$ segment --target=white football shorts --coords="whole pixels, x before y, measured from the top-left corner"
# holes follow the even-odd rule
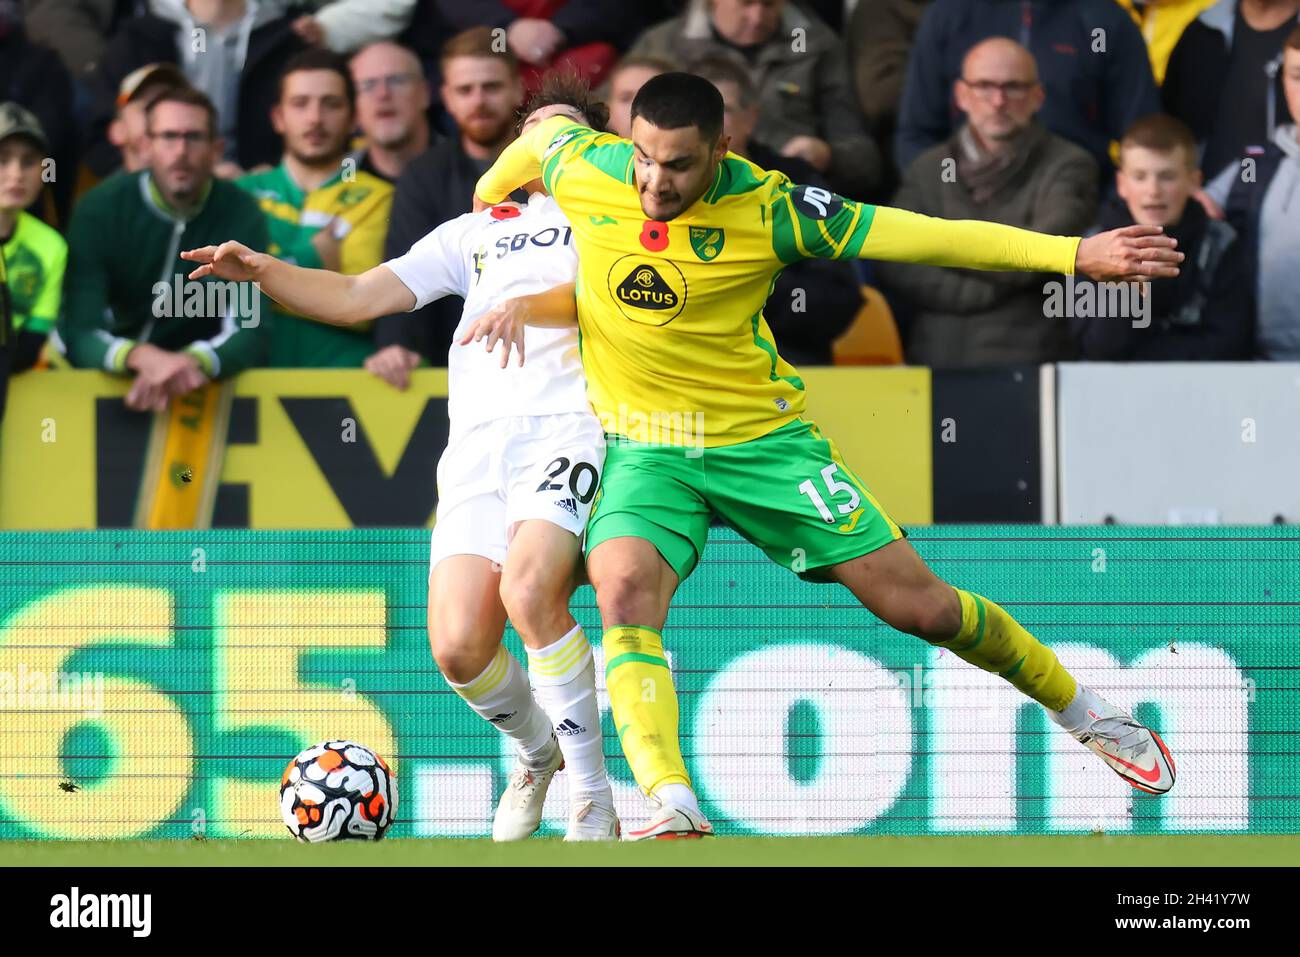
[[[596,494],[605,458],[605,437],[598,419],[588,411],[567,413],[500,418],[479,424],[450,439],[437,467],[438,502],[431,544],[430,571],[445,557],[460,554],[480,555],[502,565],[516,524],[529,519],[545,519],[581,538]]]

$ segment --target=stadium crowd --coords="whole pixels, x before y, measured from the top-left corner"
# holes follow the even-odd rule
[[[943,269],[921,265],[811,261],[787,268],[772,291],[766,314],[784,355],[795,363],[881,361],[881,342],[856,339],[901,335],[901,361],[947,369],[1063,360],[1300,360],[1300,0],[394,0],[335,0],[307,5],[271,0],[0,0],[0,415],[8,376],[34,368],[95,367],[133,378],[127,406],[155,410],[207,381],[253,367],[363,367],[400,389],[420,364],[444,365],[461,302],[450,299],[355,330],[324,326],[281,311],[257,296],[229,301],[187,297],[179,251],[232,238],[304,265],[358,273],[403,252],[439,223],[470,210],[474,183],[515,135],[515,111],[548,70],[577,70],[609,101],[611,131],[628,136],[631,98],[648,78],[677,69],[703,74],[723,93],[732,151],[792,180],[940,217],[983,219],[1072,236],[1134,223],[1163,225],[1187,255],[1180,277],[1153,281],[1122,320],[1101,307],[1117,298],[1072,277]]]

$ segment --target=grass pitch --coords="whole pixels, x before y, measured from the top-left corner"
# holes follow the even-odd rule
[[[1182,866],[1293,866],[1300,861],[1300,835],[1170,835],[1148,836],[1093,835],[1089,836],[1013,836],[772,838],[728,837],[694,841],[663,841],[633,844],[566,844],[556,837],[500,846],[485,839],[387,839],[376,844],[348,842],[315,846],[284,840],[185,840],[73,842],[0,842],[0,866],[631,866]]]

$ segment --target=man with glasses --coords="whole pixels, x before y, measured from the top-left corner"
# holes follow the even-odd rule
[[[430,104],[430,91],[416,55],[398,43],[379,41],[366,46],[351,57],[350,66],[357,94],[357,121],[366,142],[364,148],[354,155],[361,169],[394,184],[408,163],[428,147],[431,135],[426,114]]]
[[[255,202],[235,185],[214,177],[213,169],[223,154],[215,108],[204,93],[187,87],[165,91],[150,103],[146,116],[150,163],[146,170],[114,176],[85,194],[76,206],[68,234],[69,251],[60,323],[52,340],[74,366],[99,369],[135,378],[125,404],[136,411],[163,411],[173,398],[264,361],[266,352],[264,301],[253,290],[209,290],[201,283],[185,283],[189,268],[178,258],[180,250],[238,235],[250,243],[269,241],[265,222]]]
[[[998,36],[1016,39],[1035,57],[1044,93],[1040,122],[1047,130],[1084,148],[1102,168],[1109,170],[1109,148],[1138,118],[1159,110],[1159,99],[1144,38],[1127,11],[1113,0],[935,0],[924,13],[908,62],[894,145],[895,159],[904,172],[919,153],[949,138],[958,122],[953,100],[953,83],[961,76],[964,57],[977,43]]]
[[[399,177],[412,160],[424,153],[430,144],[431,133],[427,116],[431,94],[419,60],[409,49],[391,41],[378,41],[364,47],[351,58],[350,66],[357,93],[357,121],[366,141],[364,147],[351,155],[359,169],[395,186]],[[422,360],[414,337],[406,335],[405,316],[395,320],[381,321],[374,329],[375,351],[365,360],[364,368],[397,388],[407,388],[410,373]]]
[[[1061,235],[1080,234],[1090,225],[1097,208],[1098,170],[1087,151],[1048,131],[1034,119],[1045,101],[1033,55],[1021,45],[1003,37],[980,42],[967,53],[952,94],[965,120],[949,139],[921,153],[907,169],[893,205],[944,219],[979,219]],[[908,362],[939,368],[970,367],[1049,362],[1070,357],[1071,342],[1067,323],[1044,318],[1043,283],[1050,277],[1040,273],[988,273],[898,262],[879,262],[876,279],[896,306],[905,305],[912,314],[905,343]]]

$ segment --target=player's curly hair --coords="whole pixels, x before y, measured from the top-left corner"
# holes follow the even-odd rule
[[[539,88],[527,101],[518,113],[515,128],[518,134],[525,119],[535,111],[546,106],[560,104],[575,107],[587,120],[587,125],[593,130],[606,131],[609,118],[609,110],[606,104],[595,97],[586,80],[573,70],[553,71],[545,75]]]

